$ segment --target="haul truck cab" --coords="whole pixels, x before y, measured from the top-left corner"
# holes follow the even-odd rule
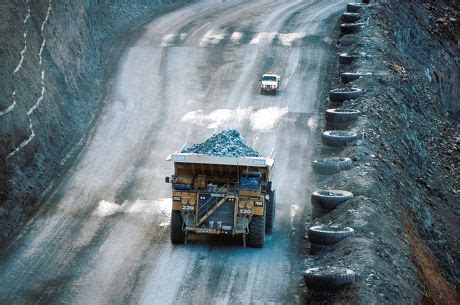
[[[191,232],[198,234],[215,234],[242,235],[244,246],[263,247],[265,240],[265,233],[271,233],[273,226],[275,210],[275,195],[270,178],[271,169],[274,163],[274,159],[258,157],[221,157],[187,153],[176,153],[168,156],[166,160],[174,162],[174,175],[165,179],[166,183],[171,183],[172,189],[171,240],[174,244],[187,242],[187,235]]]

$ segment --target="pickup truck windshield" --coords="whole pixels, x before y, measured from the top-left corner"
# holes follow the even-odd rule
[[[262,79],[262,81],[276,81],[276,77],[274,76],[263,76]]]

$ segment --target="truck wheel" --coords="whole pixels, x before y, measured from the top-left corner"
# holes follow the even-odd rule
[[[323,209],[334,209],[340,204],[354,197],[353,193],[347,191],[337,190],[319,190],[321,191],[316,191],[312,193],[311,199],[312,205],[316,205]]]
[[[173,244],[177,244],[184,243],[185,241],[185,231],[183,231],[183,228],[184,222],[181,214],[180,211],[172,211],[171,216],[171,241]]]
[[[273,228],[275,217],[275,211],[276,207],[275,202],[276,202],[275,191],[272,191],[270,195],[270,199],[266,202],[266,218],[265,231],[267,234],[271,234],[273,230]]]
[[[249,224],[249,229],[248,240],[247,242],[249,247],[261,248],[264,246],[265,238],[265,217],[263,216],[254,216]]]
[[[333,245],[350,236],[354,234],[354,229],[347,227],[333,226],[321,225],[316,226],[309,227],[308,234],[308,238],[310,242],[316,244],[329,246]]]
[[[304,273],[304,280],[307,287],[312,290],[319,291],[332,291],[337,290],[347,285],[351,284],[355,282],[355,274],[352,270],[344,268],[336,267],[331,267],[319,267],[307,269]]]

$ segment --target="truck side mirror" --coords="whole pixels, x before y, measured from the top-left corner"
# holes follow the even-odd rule
[[[170,177],[165,177],[165,183],[170,183]]]
[[[262,77],[261,78],[260,76],[259,81],[262,81]]]
[[[271,191],[272,186],[272,182],[271,181],[267,181],[266,185],[266,189],[267,191]]]

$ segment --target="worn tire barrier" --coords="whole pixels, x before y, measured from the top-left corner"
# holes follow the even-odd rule
[[[171,228],[171,242],[174,244],[180,244],[185,242],[185,233],[183,230],[184,222],[181,214],[180,211],[172,211],[171,216],[171,225],[170,230]]]
[[[367,4],[359,3],[348,3],[347,6],[347,12],[352,13],[356,13],[361,11],[366,5]]]
[[[249,224],[249,232],[247,236],[248,237],[247,242],[248,246],[257,248],[261,248],[264,246],[265,240],[265,218],[261,216],[254,216]]]
[[[334,147],[343,147],[354,141],[358,139],[358,135],[357,133],[352,131],[338,130],[330,130],[322,133],[322,144],[327,146]]]
[[[340,30],[342,34],[348,34],[360,32],[362,29],[362,28],[366,26],[366,23],[364,22],[360,22],[362,23],[344,23],[340,25]]]
[[[359,20],[361,17],[359,13],[355,13],[343,12],[341,18],[342,22],[347,23],[355,22]]]
[[[363,56],[363,54],[355,52],[350,52],[352,53],[343,53],[339,54],[339,63],[343,65],[348,65],[356,61]]]
[[[331,102],[340,103],[341,103],[347,100],[352,100],[357,99],[363,95],[363,93],[362,89],[358,88],[347,88],[343,89],[334,89],[329,92],[329,98]]]
[[[340,172],[346,170],[350,170],[353,166],[352,162],[350,158],[336,157],[329,157],[331,158],[319,159],[312,161],[312,167],[315,173],[322,175],[332,175]]]
[[[346,72],[341,74],[341,79],[342,83],[346,84],[351,82],[362,77],[368,76],[372,75],[372,73],[360,72]]]
[[[316,244],[320,245],[331,246],[343,240],[348,237],[352,236],[354,233],[354,229],[347,227],[333,226],[320,225],[316,226],[309,227],[308,234],[308,238],[310,242]]]
[[[344,202],[353,198],[354,197],[353,193],[347,191],[339,190],[321,190],[312,193],[311,199],[312,205],[317,206],[322,209],[334,209],[340,204]]]
[[[325,117],[327,122],[336,123],[349,123],[355,120],[359,117],[361,113],[359,110],[351,109],[328,109],[327,108]]]
[[[344,268],[336,267],[331,267],[318,267],[307,269],[304,273],[304,281],[308,289],[316,291],[336,291],[346,286],[355,282],[355,274],[352,270]]]

